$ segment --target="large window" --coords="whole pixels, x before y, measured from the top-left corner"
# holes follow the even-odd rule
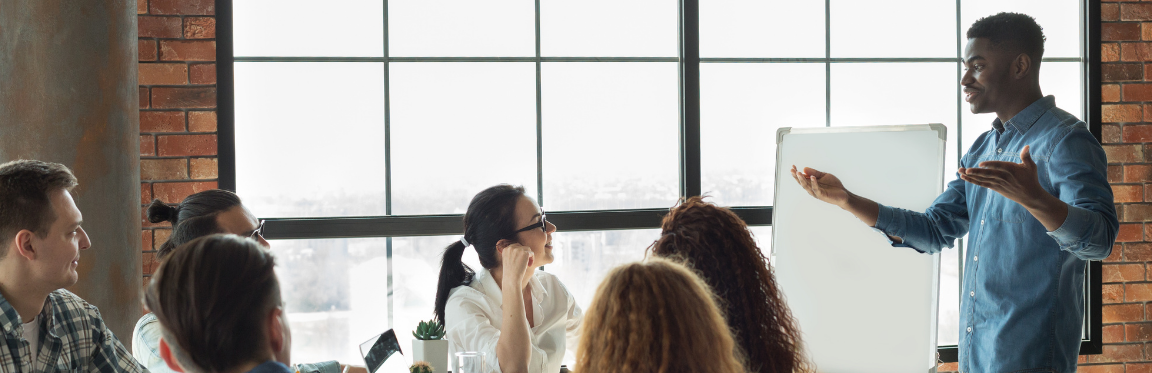
[[[440,253],[461,233],[460,217],[472,195],[496,183],[522,184],[557,224],[557,262],[550,266],[585,307],[601,278],[613,265],[638,259],[658,234],[659,216],[681,196],[707,194],[715,202],[732,207],[753,226],[763,250],[769,250],[776,128],[941,123],[948,127],[947,169],[953,169],[974,138],[990,128],[991,115],[972,115],[962,100],[959,84],[964,32],[977,18],[1005,10],[1033,14],[1048,35],[1041,84],[1045,94],[1057,95],[1057,105],[1086,119],[1099,134],[1099,90],[1092,40],[1098,32],[1098,0],[816,0],[812,1],[740,0],[622,1],[333,0],[322,5],[302,0],[219,0],[221,187],[234,188],[257,215],[268,219],[268,238],[285,263],[281,268],[293,326],[301,330],[293,352],[301,360],[358,360],[355,345],[390,327],[397,330],[404,345],[416,321],[431,318]],[[963,242],[943,254],[939,343],[944,361],[955,361]],[[1085,331],[1086,352],[1099,352],[1098,301]]]

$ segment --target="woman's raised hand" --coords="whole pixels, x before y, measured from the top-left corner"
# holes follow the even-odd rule
[[[512,242],[507,244],[502,250],[503,282],[513,281],[512,284],[517,284],[515,288],[521,283],[528,269],[534,263],[534,254],[530,247]],[[497,242],[498,246],[506,242]]]

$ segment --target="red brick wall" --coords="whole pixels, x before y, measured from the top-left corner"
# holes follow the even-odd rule
[[[1145,221],[1152,221],[1152,186],[1146,187],[1152,167],[1152,128],[1152,89],[1152,84],[1145,83],[1147,61],[1152,61],[1152,42],[1152,17],[1152,4],[1132,2],[1105,2],[1101,5],[1102,107],[1102,141],[1109,160],[1108,174],[1115,196],[1121,227],[1113,253],[1103,264],[1103,328],[1104,354],[1089,356],[1078,371],[1119,373],[1152,372],[1152,291],[1152,278],[1148,274],[1148,263],[1152,261],[1152,225],[1145,226]]]
[[[170,232],[170,224],[149,224],[142,210],[154,197],[169,203],[178,203],[189,194],[217,186],[215,23],[214,0],[138,0],[140,113],[141,199],[143,226],[142,236],[143,276],[146,282],[156,265],[154,258],[155,249],[165,242]]]

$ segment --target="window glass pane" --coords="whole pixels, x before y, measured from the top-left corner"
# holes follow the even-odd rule
[[[587,310],[600,284],[609,271],[622,264],[644,260],[646,248],[660,237],[660,229],[645,229],[643,230],[624,230],[554,233],[553,240],[555,262],[544,267],[546,271],[556,275],[576,300],[582,309]]]
[[[1081,7],[1080,0],[964,0],[961,12],[961,34],[962,42],[966,43],[966,32],[971,25],[980,18],[992,15],[1001,12],[1014,12],[1027,14],[1033,17],[1042,28],[1046,38],[1044,57],[1081,57],[1080,47],[1081,43],[1080,29],[1081,25],[1080,14]]]
[[[535,56],[535,8],[532,2],[518,1],[441,0],[388,0],[389,22],[389,55],[394,57],[403,56]]]
[[[445,249],[451,244],[460,239],[460,234],[449,236],[403,237],[393,238],[393,313],[393,326],[403,351],[411,351],[411,333],[421,321],[426,321],[434,317],[435,298],[437,289],[442,256]],[[480,264],[475,249],[470,247],[464,250],[463,262],[475,271],[485,270]],[[412,355],[409,353],[397,359],[404,361],[406,367],[412,363]]]
[[[490,186],[502,183],[524,186],[532,198],[537,196],[536,167],[537,163],[535,67],[534,63],[392,63],[390,75],[393,210],[393,214],[431,214],[464,213],[473,195]]]
[[[292,240],[277,240],[270,242],[277,261],[277,272],[288,314],[287,318],[292,332],[292,357],[294,362],[316,362],[332,360],[359,365],[363,364],[357,345],[389,329],[387,281],[388,273],[386,238],[357,238],[353,239]],[[399,339],[404,340],[403,335],[398,333]]]
[[[825,10],[823,1],[773,1],[751,0],[710,0],[699,3],[700,57],[796,57],[821,58],[825,56]]]
[[[631,229],[625,230],[579,231],[556,231],[552,236],[553,254],[555,261],[545,267],[545,271],[557,275],[582,309],[587,310],[600,283],[612,268],[630,262],[644,259],[644,252],[660,235],[660,229]]]
[[[953,165],[957,164],[955,148],[958,96],[957,63],[843,63],[832,65],[831,98],[832,126],[853,126],[942,123],[947,127],[948,142],[945,147],[945,170],[954,170]],[[952,180],[946,176],[944,180]]]
[[[1056,99],[1056,106],[1084,120],[1084,111],[1083,104],[1084,88],[1082,76],[1082,69],[1083,65],[1079,62],[1043,62],[1040,71],[1040,81],[1042,92],[1046,95],[1054,95]]]
[[[959,339],[959,305],[960,283],[957,248],[960,242],[956,240],[956,247],[950,249],[945,248],[939,254],[941,258],[939,298],[937,341],[938,346],[953,346],[958,344]],[[949,180],[950,176],[946,175],[944,179]]]
[[[541,55],[548,56],[674,57],[678,55],[678,6],[676,1],[648,0],[632,0],[628,1],[600,0],[568,1],[544,0],[540,2],[540,13]]]
[[[234,17],[234,56],[311,56],[378,57],[383,56],[383,2],[378,0],[327,0],[320,7],[315,1],[301,0],[247,0],[232,2]]]
[[[678,67],[676,63],[599,63],[545,63],[542,67],[542,79],[544,199],[541,204],[551,210],[574,210],[671,207],[678,197],[679,164],[678,131]]]
[[[1043,94],[1055,96],[1056,106],[1084,120],[1084,114],[1082,101],[1084,92],[1081,76],[1082,63],[1077,62],[1043,62],[1040,71],[1040,81]],[[965,153],[967,153],[970,147],[981,134],[992,129],[991,123],[996,119],[995,113],[972,114],[969,105],[965,102],[962,107],[964,129],[963,140]]]
[[[774,257],[771,249],[772,247],[772,226],[749,226],[749,229],[752,233],[754,238],[765,257],[769,259],[770,266],[773,266],[772,270],[774,271]]]
[[[702,191],[718,204],[733,206],[757,205],[766,206],[773,204],[773,188],[776,150],[776,129],[783,127],[822,127],[826,124],[825,64],[781,63],[777,64],[743,63],[709,63],[701,65],[701,145]]]
[[[956,52],[956,3],[952,1],[898,0],[830,0],[831,43],[831,57],[956,57]]]
[[[237,62],[235,66],[236,167],[237,191],[255,214],[262,217],[300,217],[381,215],[385,214],[384,121],[383,66],[379,63],[339,63]]]

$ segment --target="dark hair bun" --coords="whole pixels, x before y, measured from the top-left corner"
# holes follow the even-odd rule
[[[147,217],[150,222],[155,223],[160,223],[166,221],[175,224],[178,219],[179,207],[169,206],[158,199],[154,199],[147,209]]]

